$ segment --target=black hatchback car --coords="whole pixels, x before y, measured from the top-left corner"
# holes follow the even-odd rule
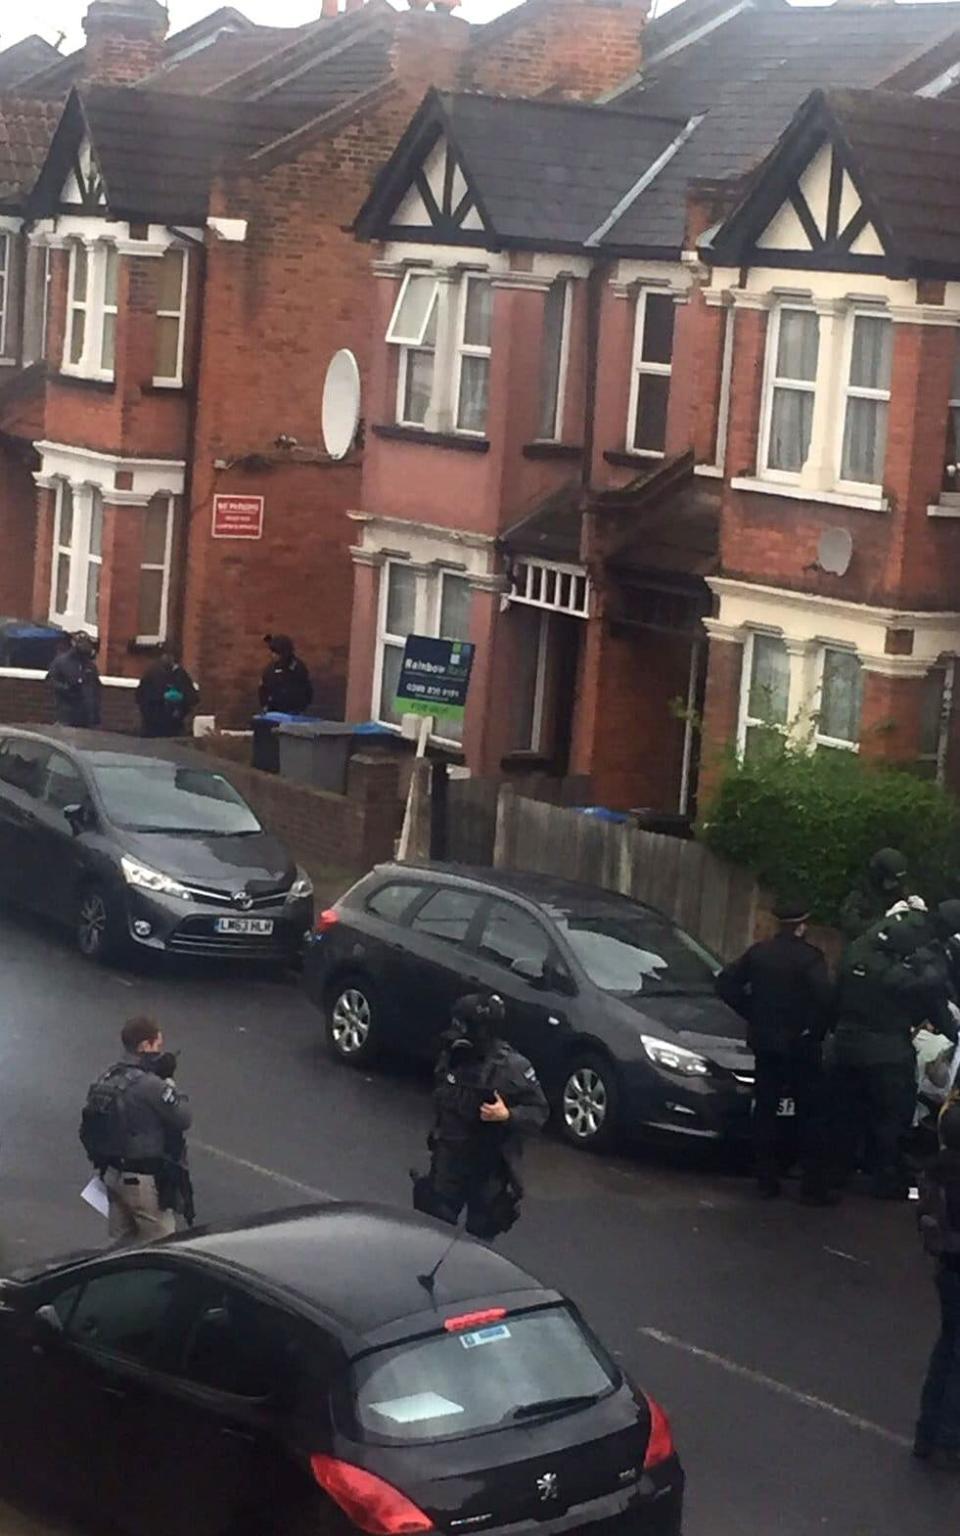
[[[233,1536],[241,1531],[263,1536],[410,1536],[423,1532],[623,1532],[625,1536],[679,1536],[684,1479],[663,1409],[629,1384],[569,1302],[484,1246],[463,1239],[449,1251],[450,1230],[420,1218],[376,1208],[333,1204],[265,1217],[239,1228],[202,1231],[143,1249],[73,1261],[0,1284],[0,1458],[70,1506],[94,1510],[100,1530],[117,1527],[130,1536]]]
[[[601,1146],[620,1133],[669,1131],[695,1137],[740,1139],[748,1134],[755,1061],[744,1040],[744,1022],[714,995],[715,957],[659,912],[617,894],[540,875],[435,865],[390,865],[377,868],[320,917],[305,955],[304,978],[310,997],[324,1011],[328,1044],[335,1056],[357,1065],[370,1060],[381,1046],[432,1058],[456,997],[476,989],[496,990],[506,1002],[505,1036],[534,1064],[552,1100],[557,1125],[575,1146]]]
[[[115,958],[132,949],[277,961],[297,958],[313,921],[313,885],[212,761],[176,746],[60,727],[37,731],[0,727],[0,896],[71,927],[81,952],[93,961]]]

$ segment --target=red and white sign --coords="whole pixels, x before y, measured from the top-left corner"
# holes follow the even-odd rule
[[[264,496],[240,496],[215,494],[213,500],[212,537],[217,538],[244,539],[259,540],[263,535],[264,505]]]

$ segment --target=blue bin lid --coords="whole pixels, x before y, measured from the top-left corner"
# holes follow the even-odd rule
[[[597,819],[615,823],[627,823],[630,819],[627,814],[601,806],[581,806],[573,808],[580,813]]]
[[[55,625],[41,625],[26,621],[11,620],[0,625],[0,635],[7,639],[30,640],[49,640],[59,637],[66,632],[60,627]]]
[[[311,717],[298,714],[294,714],[275,711],[260,712],[252,718],[256,720],[265,721],[269,723],[276,724],[295,722],[305,722],[316,723]]]
[[[375,721],[369,721],[360,723],[324,720],[312,717],[274,715],[268,714],[260,718],[278,721],[278,734],[317,739],[324,737],[396,737],[396,732]]]

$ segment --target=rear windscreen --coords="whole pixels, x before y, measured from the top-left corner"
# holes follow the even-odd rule
[[[355,1364],[353,1412],[365,1438],[395,1442],[430,1441],[490,1430],[537,1416],[537,1405],[559,1404],[563,1399],[597,1399],[619,1384],[618,1374],[567,1308],[557,1307],[513,1315],[473,1331],[433,1335],[375,1352]]]

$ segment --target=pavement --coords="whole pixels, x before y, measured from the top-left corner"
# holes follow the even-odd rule
[[[526,1207],[502,1247],[537,1275],[571,1294],[624,1366],[668,1408],[689,1476],[687,1536],[934,1536],[958,1525],[960,1480],[916,1465],[908,1453],[919,1388],[935,1329],[934,1295],[909,1208],[852,1198],[836,1210],[810,1210],[792,1201],[757,1203],[748,1181],[726,1170],[714,1150],[600,1157],[578,1154],[546,1136],[531,1149]],[[90,1078],[116,1057],[119,1026],[131,1013],[154,1013],[181,1056],[179,1079],[194,1101],[192,1160],[201,1220],[229,1217],[328,1196],[409,1203],[409,1168],[422,1160],[430,1087],[422,1072],[393,1065],[365,1075],[330,1062],[321,1048],[319,1018],[293,983],[195,966],[135,974],[92,969],[56,933],[8,912],[0,913],[0,1230],[2,1267],[104,1241],[103,1224],[78,1198],[89,1172],[75,1133]],[[55,1536],[51,1526],[20,1524],[0,1507],[0,1536]]]

